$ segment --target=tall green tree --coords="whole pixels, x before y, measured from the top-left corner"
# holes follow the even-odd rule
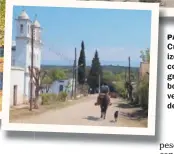
[[[149,64],[150,60],[150,51],[151,50],[148,49],[140,51],[141,54],[140,57],[141,58],[143,62],[148,62]]]
[[[100,80],[102,83],[102,76],[103,72],[102,74],[102,69],[99,58],[97,49],[94,56],[94,57],[92,61],[92,65],[90,70],[88,78],[88,82],[89,86],[93,88],[97,88],[99,81],[99,77],[100,75]]]
[[[47,94],[49,90],[52,82],[53,82],[51,77],[47,75],[48,76],[45,76],[41,82],[41,86],[44,88],[45,88]]]
[[[82,85],[85,83],[86,75],[86,67],[85,52],[85,48],[83,40],[81,43],[81,49],[79,58],[78,63],[78,82],[81,86]]]
[[[115,81],[115,76],[112,71],[103,71],[103,81],[109,84],[109,83],[113,83],[111,82]]]
[[[3,46],[4,44],[4,35],[5,21],[5,0],[0,0],[0,46]]]
[[[53,80],[51,81],[60,80],[67,79],[67,77],[64,71],[65,70],[57,69],[53,69],[48,73],[49,75],[49,77]]]

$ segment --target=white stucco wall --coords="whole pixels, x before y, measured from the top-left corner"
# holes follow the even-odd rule
[[[17,30],[16,28],[17,32],[17,36],[24,37],[31,37],[31,21],[29,20],[25,20],[17,19],[16,22],[16,26]],[[20,28],[21,23],[23,26],[23,33],[21,33]]]
[[[16,40],[16,49],[13,53],[12,56],[15,62],[14,61],[15,65],[15,66],[22,67],[24,67],[26,63],[26,59],[27,45],[27,41],[26,39],[18,38]]]
[[[19,67],[12,67],[11,70],[11,93],[10,97],[11,95],[11,100],[10,104],[12,107],[13,103],[13,100],[14,86],[17,85],[17,104],[21,104],[25,101],[23,101],[24,97],[24,69]]]
[[[66,84],[65,81],[61,82],[57,81],[54,81],[50,87],[49,93],[50,93],[58,94],[59,92],[59,88],[61,84],[63,87],[63,92],[65,89]]]
[[[71,94],[72,90],[72,84],[73,80],[71,79],[67,80],[60,80],[64,82],[56,81],[54,81],[50,87],[49,93],[59,94],[57,93],[61,92],[59,90],[60,85],[63,85],[63,91],[68,90],[67,93],[68,91],[69,95]],[[67,85],[70,84],[68,89],[67,90]],[[74,90],[75,88],[75,82],[74,84]]]

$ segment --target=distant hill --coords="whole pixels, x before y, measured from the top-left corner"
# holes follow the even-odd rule
[[[124,71],[126,71],[124,70],[129,68],[124,66],[120,66],[116,65],[118,66],[110,65],[103,65],[102,67],[103,71],[110,71],[114,73],[115,75],[115,73],[119,73]],[[72,70],[72,66],[63,66],[49,65],[41,65],[41,68],[45,70],[53,69],[57,68],[58,69],[65,69],[71,71]],[[131,71],[134,72],[138,72],[138,67],[131,67]],[[87,69],[90,69],[90,66],[87,66]]]

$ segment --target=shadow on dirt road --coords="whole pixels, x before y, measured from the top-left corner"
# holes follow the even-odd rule
[[[96,121],[100,120],[100,118],[92,116],[88,116],[82,119],[84,119],[90,120],[91,121]]]

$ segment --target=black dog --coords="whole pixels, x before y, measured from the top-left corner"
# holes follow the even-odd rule
[[[116,111],[115,110],[114,116],[115,122],[116,122],[118,118],[118,113],[120,112]]]

